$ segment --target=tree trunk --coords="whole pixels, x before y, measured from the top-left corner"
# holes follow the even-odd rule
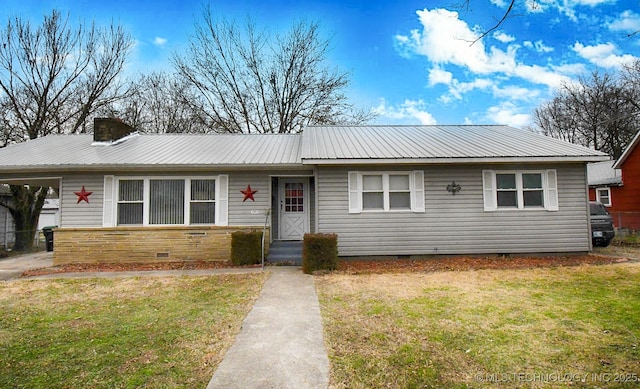
[[[13,217],[15,224],[15,237],[14,250],[19,251],[23,251],[30,250],[33,246],[34,239],[37,229],[39,217],[47,195],[48,188],[44,187],[31,187],[11,185],[11,192],[13,196],[13,203],[6,206]]]

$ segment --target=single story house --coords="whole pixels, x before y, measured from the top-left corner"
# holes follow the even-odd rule
[[[640,178],[640,148],[636,146],[640,143],[640,131],[625,149],[618,161],[607,161],[588,164],[589,199],[600,202],[607,207],[616,227],[634,230],[640,230]]]
[[[55,232],[54,264],[85,261],[228,260],[231,232],[242,229],[262,229],[267,225],[268,241],[301,240],[306,232],[337,233],[339,256],[419,256],[443,254],[486,254],[586,252],[591,249],[589,221],[586,164],[609,159],[604,153],[507,126],[464,125],[458,126],[308,126],[302,134],[152,135],[129,133],[131,128],[115,119],[96,119],[93,135],[53,135],[0,149],[0,183],[43,185],[54,187],[60,195],[60,226]]]

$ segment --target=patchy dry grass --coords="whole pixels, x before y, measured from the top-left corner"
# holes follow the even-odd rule
[[[568,381],[576,387],[636,387],[640,381],[640,263],[626,263],[616,265],[506,270],[355,275],[333,274],[316,279],[324,319],[325,335],[332,366],[331,387],[338,388],[513,387],[549,387],[566,386]]]
[[[15,281],[0,284],[0,380],[1,388],[121,388],[128,387],[163,388],[184,388],[205,387],[252,305],[265,279],[264,274],[192,277]]]
[[[607,247],[593,247],[593,253],[597,255],[609,256],[614,257],[622,258],[626,258],[637,261],[640,260],[640,247],[636,246],[622,245],[616,244],[612,244]]]

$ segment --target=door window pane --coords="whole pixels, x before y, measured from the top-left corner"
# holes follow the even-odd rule
[[[304,183],[285,183],[285,212],[304,212]]]

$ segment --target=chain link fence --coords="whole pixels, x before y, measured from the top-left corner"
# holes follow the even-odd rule
[[[619,231],[623,233],[632,233],[640,231],[640,212],[610,212],[611,217],[612,216],[615,227]]]
[[[15,242],[16,233],[21,231],[5,230],[0,235],[0,246],[6,251],[12,248]],[[45,242],[45,238],[44,234],[42,230],[36,230],[34,237],[34,247],[38,247]]]

